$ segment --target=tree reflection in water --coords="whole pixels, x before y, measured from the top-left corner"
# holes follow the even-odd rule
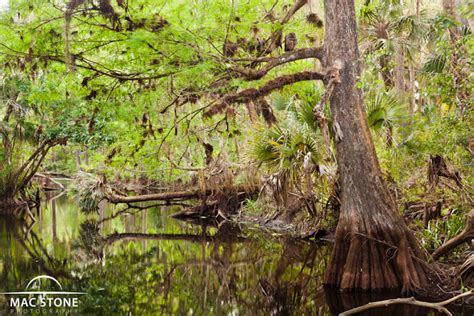
[[[74,202],[63,196],[51,202],[42,203],[47,207],[42,210],[37,223],[30,227],[23,223],[0,218],[0,286],[0,291],[21,290],[31,278],[41,274],[47,274],[58,278],[66,290],[87,292],[77,313],[81,315],[155,315],[331,315],[381,297],[358,295],[351,293],[341,293],[323,289],[322,281],[330,250],[330,244],[298,241],[275,233],[266,233],[257,228],[242,226],[228,222],[207,222],[197,221],[190,223],[176,220],[167,215],[177,210],[162,207],[122,213],[113,217],[119,210],[105,206],[102,215],[103,221],[80,214]],[[369,311],[366,315],[428,315],[428,310],[404,306],[393,306],[384,310]],[[6,306],[4,297],[0,297],[0,314],[4,314]]]
[[[263,232],[259,230],[226,222],[218,223],[203,222],[187,223],[170,218],[167,214],[176,211],[163,208],[144,209],[132,214],[124,213],[103,222],[80,214],[73,202],[62,196],[51,202],[44,202],[38,222],[31,227],[19,222],[9,222],[0,218],[0,246],[5,250],[1,255],[1,276],[0,291],[21,290],[30,279],[40,274],[47,274],[58,278],[65,288],[72,291],[83,291],[89,294],[82,299],[80,314],[103,315],[119,315],[131,312],[135,315],[160,314],[183,314],[208,315],[236,313],[241,314],[312,314],[319,309],[323,312],[328,312],[322,293],[322,275],[329,249],[323,244],[300,242]],[[104,211],[102,218],[110,217],[117,212],[108,206]]]

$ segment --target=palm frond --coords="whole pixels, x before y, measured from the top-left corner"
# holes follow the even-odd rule
[[[298,111],[297,110],[296,116],[297,118],[300,123],[304,124],[311,129],[311,130],[316,131],[319,129],[318,124],[315,120],[314,114],[313,111],[313,105],[305,102],[300,105],[300,107]]]
[[[293,101],[291,97],[286,96],[282,94],[275,94],[272,96],[271,103],[272,107],[279,111],[287,110],[292,103],[292,101]]]
[[[321,155],[318,153],[323,150],[322,145],[318,143],[317,139],[314,134],[299,126],[285,129],[276,127],[263,131],[263,136],[256,141],[251,154],[256,161],[265,167],[270,171],[275,172],[275,171],[284,173],[289,179],[293,179],[302,169],[305,155],[310,153],[315,162]]]
[[[427,73],[440,73],[444,70],[446,63],[446,56],[442,55],[436,55],[438,56],[434,56],[427,61],[424,65],[423,67],[423,71]]]
[[[376,130],[386,127],[393,126],[406,118],[406,112],[403,104],[397,100],[394,94],[390,93],[380,93],[373,98],[368,102],[366,107],[368,122],[370,127]]]

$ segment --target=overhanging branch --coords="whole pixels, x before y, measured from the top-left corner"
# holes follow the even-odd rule
[[[269,81],[259,89],[252,88],[246,89],[234,94],[230,94],[221,99],[222,100],[211,108],[211,109],[204,113],[204,117],[209,117],[221,112],[229,105],[236,103],[245,103],[268,95],[272,92],[283,88],[284,86],[303,81],[316,80],[323,80],[325,76],[323,73],[306,71],[303,72],[281,76]]]
[[[262,57],[253,59],[249,59],[249,61],[256,62],[268,62],[265,66],[258,70],[240,66],[232,69],[233,71],[238,73],[243,76],[245,80],[257,80],[261,78],[267,74],[270,70],[278,66],[291,62],[304,59],[316,58],[320,60],[323,58],[323,47],[314,47],[312,48],[304,48],[289,52],[277,57]]]
[[[74,55],[75,61],[76,61],[74,65],[76,67],[93,71],[99,74],[122,81],[138,81],[158,79],[164,78],[177,73],[179,71],[172,71],[164,73],[145,75],[147,76],[142,75],[143,72],[131,73],[125,73],[115,70],[107,69],[109,70],[103,70],[98,68],[94,66],[92,61],[86,59],[78,55]],[[40,58],[49,60],[61,63],[66,63],[64,56],[60,56],[44,54],[30,54],[30,57]],[[1,46],[14,53],[15,54],[8,54],[13,56],[20,55],[24,56],[28,54],[26,53],[15,50],[4,44],[0,42],[0,46]],[[84,63],[84,64],[77,63],[78,60]]]

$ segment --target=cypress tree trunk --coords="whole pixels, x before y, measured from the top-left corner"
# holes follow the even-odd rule
[[[362,92],[355,86],[361,71],[358,64],[359,56],[357,40],[354,0],[325,0],[325,38],[324,42],[326,53],[325,65],[328,69],[337,64],[341,66],[339,83],[335,87],[330,100],[330,105],[336,133],[335,142],[337,162],[339,167],[341,190],[341,213],[336,231],[335,242],[329,266],[326,272],[325,281],[326,285],[346,290],[366,290],[370,291],[394,289],[401,289],[406,294],[426,285],[427,281],[423,263],[424,257],[403,218],[398,212],[394,201],[384,183],[369,130],[363,105]]]

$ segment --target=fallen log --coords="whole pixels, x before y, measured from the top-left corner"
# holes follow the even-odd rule
[[[111,193],[107,194],[106,199],[111,203],[117,204],[120,203],[132,203],[136,202],[157,201],[167,201],[178,200],[193,199],[197,199],[208,196],[211,196],[217,193],[219,193],[219,189],[212,188],[214,189],[181,191],[157,193],[141,195],[132,196],[128,196]],[[259,188],[248,186],[237,186],[230,189],[238,194],[242,192],[257,192]]]
[[[473,238],[474,240],[474,209],[469,212],[467,218],[466,225],[463,231],[459,234],[446,242],[435,251],[432,255],[433,260],[438,260],[439,258],[463,243],[466,242],[470,243]]]
[[[166,192],[160,193],[149,194],[132,196],[127,196],[115,194],[108,194],[106,198],[108,201],[115,204],[120,203],[132,203],[136,202],[157,201],[164,201],[182,199],[190,199],[197,198],[203,196],[207,196],[212,194],[213,190],[209,189],[204,192],[199,190],[189,191]]]

